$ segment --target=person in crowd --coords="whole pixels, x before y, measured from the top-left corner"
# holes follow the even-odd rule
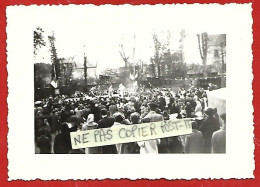
[[[128,143],[123,143],[121,149],[121,153],[124,154],[136,154],[140,153],[140,149],[137,143],[135,142],[132,142]],[[135,112],[130,115],[131,124],[133,125],[135,124],[139,124],[141,123],[140,114],[137,112]]]
[[[70,136],[70,132],[68,124],[65,121],[61,126],[61,132],[56,135],[54,141],[54,154],[68,154],[71,149],[72,149],[71,144]]]
[[[111,115],[117,112],[121,112],[125,117],[122,122],[118,122],[122,125],[135,125],[152,121],[172,120],[190,117],[194,117],[200,120],[198,124],[200,131],[202,132],[206,147],[204,151],[211,152],[211,140],[212,134],[219,126],[215,128],[213,120],[209,115],[204,120],[205,111],[207,104],[207,93],[201,88],[191,87],[187,89],[181,88],[177,90],[170,88],[155,88],[150,90],[146,90],[140,86],[136,92],[126,89],[124,95],[119,95],[114,93],[109,97],[104,92],[95,90],[93,92],[94,95],[89,95],[89,93],[78,92],[71,95],[60,95],[43,99],[40,101],[35,102],[35,144],[37,147],[37,138],[41,136],[40,129],[45,129],[45,135],[51,140],[53,134],[56,140],[52,140],[50,146],[55,147],[60,142],[63,136],[62,144],[66,144],[70,138],[69,133],[80,130],[89,130],[88,126],[91,128],[110,128],[115,122],[115,118]],[[143,153],[149,152],[162,153],[180,153],[184,152],[184,136],[164,138],[151,142],[147,141],[146,145],[138,143],[143,147],[136,146]],[[116,154],[117,150],[115,145],[100,146],[101,154]],[[69,122],[68,132],[64,133],[66,126],[61,131],[61,124],[65,122]],[[121,147],[121,153],[130,153],[129,148],[124,147],[132,147],[123,145]],[[94,114],[94,121],[89,120],[89,114]],[[55,148],[55,152],[69,153],[71,151],[60,151]],[[152,103],[157,106],[153,109]],[[85,124],[82,129],[81,124]],[[55,146],[52,144],[56,141]],[[152,150],[149,150],[149,145]],[[214,116],[217,120],[216,114]]]
[[[44,119],[43,123],[44,123],[45,128],[51,131],[51,129],[50,125],[48,121],[48,119]]]
[[[40,129],[39,133],[40,135],[37,139],[37,148],[38,146],[40,150],[40,154],[50,154],[51,152],[51,140],[46,134],[47,131],[43,129]]]
[[[200,117],[203,115],[202,110],[202,106],[200,101],[198,100],[196,100],[196,105],[195,109],[194,113],[195,111],[195,116]]]
[[[194,111],[189,101],[188,103],[187,101],[185,109],[186,113],[186,117],[189,118],[193,117],[192,116],[192,112],[194,112]]]
[[[204,141],[202,132],[198,131],[197,128],[197,124],[194,120],[192,123],[192,133],[187,135],[186,134],[185,143],[185,153],[202,153],[203,151]]]
[[[112,128],[118,126],[126,125],[124,123],[125,118],[124,115],[125,114],[119,113],[121,112],[116,112],[116,114],[115,112],[113,116],[115,119],[115,121],[113,125],[112,124]],[[122,154],[122,143],[118,143],[120,144],[116,144],[117,153],[120,154]]]
[[[44,130],[44,135],[48,137],[50,140],[51,142],[52,139],[50,127],[49,122],[48,124],[47,119],[44,119],[43,123],[41,125],[38,130],[37,135],[37,137],[42,135],[42,134]]]
[[[36,128],[39,128],[43,122],[43,118],[42,111],[37,111],[35,118]]]
[[[91,130],[96,129],[98,128],[98,124],[95,122],[94,121],[94,114],[89,114],[87,120],[87,122],[83,124],[82,129],[83,130]],[[88,148],[85,148],[85,153],[88,154],[100,154],[101,152],[101,148],[99,147],[92,147]]]
[[[140,154],[154,153],[158,154],[159,153],[158,144],[160,144],[160,139],[155,139],[153,140],[149,140],[137,142],[140,147]],[[162,115],[156,113],[155,111],[158,106],[158,105],[152,102],[149,104],[150,112],[144,117],[143,122],[155,122],[162,121],[164,120]],[[160,152],[167,152],[167,142],[163,142],[162,146],[160,148]],[[165,140],[167,139],[163,139],[163,141]]]
[[[59,132],[60,128],[59,118],[58,113],[55,109],[53,112],[53,116],[52,114],[51,119],[52,132],[53,132],[56,136],[57,132]]]
[[[214,113],[214,110],[212,108],[208,108],[205,112],[205,113],[207,116],[204,120],[201,125],[200,130],[203,134],[204,140],[204,153],[210,153],[211,151],[211,143],[212,135],[215,131],[219,130],[219,128],[218,121],[213,117]]]
[[[112,117],[108,117],[107,113],[108,113],[106,108],[102,108],[100,114],[101,112],[101,118],[98,122],[98,128],[107,128],[112,127],[113,123],[114,125],[115,119]],[[101,153],[104,154],[115,154],[117,153],[116,146],[114,145],[108,145],[104,146],[101,146]]]
[[[109,116],[112,117],[114,116],[112,115],[116,112],[117,108],[114,102],[115,101],[112,101],[110,106],[109,107]]]
[[[219,115],[217,109],[218,108],[214,108],[214,113],[213,117],[218,121],[219,128],[221,128],[223,125],[223,121]]]
[[[214,132],[212,136],[212,153],[226,153],[226,113],[225,113],[220,116],[223,121],[223,127],[219,130]]]
[[[164,111],[166,106],[166,102],[165,97],[164,98],[162,94],[160,94],[159,99],[159,109],[162,111]]]

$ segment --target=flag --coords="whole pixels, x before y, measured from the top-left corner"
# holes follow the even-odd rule
[[[58,86],[57,81],[53,80],[52,80],[50,84],[55,88],[59,87]]]

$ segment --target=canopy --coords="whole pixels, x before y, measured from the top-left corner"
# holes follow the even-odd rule
[[[226,112],[226,97],[227,91],[226,93],[226,88],[220,88],[222,89],[212,90],[214,91],[209,91],[207,92],[208,100],[208,107],[213,108],[217,108],[219,116],[220,114],[221,116],[221,114]]]

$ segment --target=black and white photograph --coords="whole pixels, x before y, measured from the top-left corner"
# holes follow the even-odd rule
[[[42,154],[52,153],[57,154],[69,154],[73,153],[92,154],[122,154],[177,153],[226,153],[226,102],[225,98],[226,82],[226,34],[196,33],[188,32],[183,29],[179,30],[163,30],[142,32],[137,29],[132,32],[111,28],[112,36],[107,34],[107,30],[101,29],[100,34],[94,35],[88,29],[81,33],[76,30],[72,31],[48,29],[38,26],[33,32],[35,61],[34,65],[35,121],[35,152]],[[151,140],[73,150],[71,146],[70,132],[112,127],[120,124],[127,125],[138,124],[146,122],[156,122],[166,120],[182,119],[184,118],[193,118],[192,125],[192,134]],[[83,23],[79,25],[79,30],[84,30]],[[69,41],[73,39],[73,44]]]
[[[7,12],[8,57],[9,111],[9,158],[13,160],[8,167],[12,179],[75,179],[132,178],[147,178],[154,179],[160,177],[171,179],[247,177],[251,175],[254,167],[253,156],[253,145],[250,141],[253,136],[252,107],[252,90],[251,86],[252,76],[251,66],[252,62],[252,25],[250,4],[238,5],[234,4],[184,5],[109,5],[27,6],[8,7]],[[35,164],[42,168],[54,162],[52,171],[45,176],[41,170],[29,176],[11,168],[16,168],[17,159],[15,155],[17,144],[16,134],[25,138],[19,138],[20,152],[30,155],[27,160],[35,160],[27,169],[31,171]],[[64,171],[57,174],[64,164],[68,168],[78,168],[82,162],[93,171],[86,176],[81,172],[65,175]],[[247,158],[247,164],[242,162],[239,167],[245,167],[245,172],[233,171],[238,159],[232,159],[243,155]],[[168,163],[170,168],[175,167],[179,170],[172,175],[169,169],[163,169]],[[161,174],[152,171],[154,167],[164,170]],[[209,168],[195,173],[197,167]],[[20,36],[15,32],[23,25]],[[101,166],[106,168],[96,176]],[[230,173],[224,175],[220,167]],[[124,168],[111,170],[107,168],[119,168],[126,164]],[[27,122],[20,125],[17,119]],[[223,167],[226,163],[230,166],[228,170]],[[239,25],[234,19],[242,20]],[[140,171],[133,173],[140,166]],[[19,92],[19,98],[14,96]]]

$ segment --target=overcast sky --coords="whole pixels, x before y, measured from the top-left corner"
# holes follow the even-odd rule
[[[119,53],[119,45],[123,43],[126,56],[133,57],[133,46],[135,46],[135,53],[133,61],[142,60],[147,63],[154,53],[154,47],[152,35],[154,33],[158,34],[161,41],[165,41],[168,32],[171,32],[170,47],[173,51],[179,49],[180,31],[185,28],[186,35],[184,48],[186,63],[201,63],[201,59],[199,55],[197,38],[195,34],[206,31],[218,33],[216,25],[211,22],[208,24],[202,23],[199,19],[200,16],[198,12],[194,17],[187,18],[180,7],[174,11],[174,6],[165,7],[161,6],[105,6],[96,6],[90,5],[82,7],[77,6],[73,9],[65,6],[58,11],[49,6],[48,11],[41,9],[38,13],[43,16],[38,16],[38,20],[36,26],[42,27],[45,32],[45,40],[47,40],[47,35],[51,35],[53,30],[56,38],[55,46],[56,45],[58,57],[63,58],[74,57],[78,66],[83,66],[84,44],[85,46],[85,51],[89,64],[98,64],[98,73],[105,68],[112,68],[124,66],[124,62]],[[47,41],[47,46],[42,49],[36,59],[36,61],[50,63],[49,54],[49,44]],[[185,9],[186,13],[189,10]]]

